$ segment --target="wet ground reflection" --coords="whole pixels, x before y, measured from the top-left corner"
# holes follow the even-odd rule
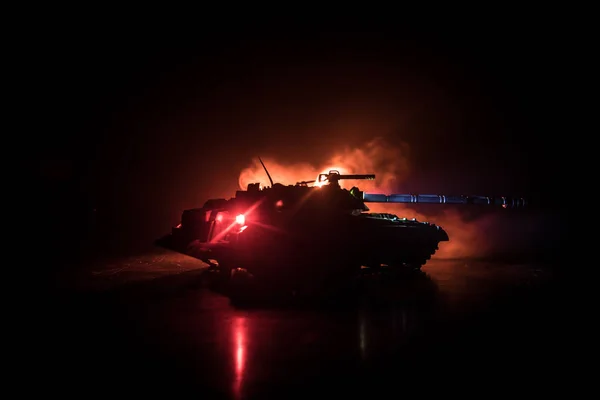
[[[207,322],[205,312],[213,313],[215,317],[211,323],[217,336],[228,327],[231,346],[229,359],[234,360],[232,370],[233,393],[238,399],[249,393],[260,393],[275,382],[284,382],[288,385],[319,381],[322,376],[339,377],[360,375],[363,368],[400,368],[435,348],[421,342],[425,336],[439,341],[435,334],[447,329],[451,335],[451,329],[482,308],[501,292],[536,279],[535,270],[528,266],[511,266],[481,265],[475,271],[471,265],[439,264],[429,273],[413,274],[410,279],[392,282],[372,281],[367,284],[360,296],[346,299],[342,302],[303,305],[299,306],[279,305],[245,308],[232,307],[226,299],[217,303],[214,299],[220,295],[204,290],[189,294],[179,300],[187,303],[186,307],[171,305],[167,309],[170,314],[178,313],[179,336],[196,355],[198,363],[206,362],[206,350],[203,343],[198,343],[191,338],[202,336]],[[201,331],[190,336],[191,325]],[[454,274],[461,270],[460,279]]]
[[[246,348],[247,335],[246,316],[237,316],[233,318],[232,337],[234,339],[235,357],[235,378],[233,388],[233,393],[236,398],[242,398],[242,386],[245,366]]]
[[[527,330],[530,317],[515,317],[514,310],[521,309],[522,295],[550,278],[549,273],[537,266],[455,261],[429,263],[423,272],[398,281],[387,282],[375,277],[366,283],[360,294],[336,301],[294,306],[279,304],[242,308],[232,306],[227,298],[197,282],[169,292],[132,289],[85,298],[72,308],[86,306],[88,311],[94,310],[86,329],[81,328],[81,320],[70,320],[68,326],[78,325],[75,333],[60,336],[62,345],[71,348],[76,340],[84,341],[81,347],[93,352],[92,343],[103,343],[101,358],[120,365],[126,374],[143,366],[149,379],[210,393],[210,398],[263,398],[270,395],[288,397],[308,393],[315,384],[333,390],[341,384],[349,393],[369,387],[375,381],[389,385],[405,373],[426,371],[430,377],[437,368],[450,368],[448,361],[466,363],[470,357],[484,354],[477,365],[484,369],[486,359],[495,360],[508,356],[506,349],[514,349],[515,343],[534,339]],[[501,312],[497,305],[506,303],[507,298],[516,305]],[[90,358],[82,355],[80,362],[93,369]],[[487,314],[494,324],[482,327]],[[515,327],[518,331],[514,336],[509,335]]]

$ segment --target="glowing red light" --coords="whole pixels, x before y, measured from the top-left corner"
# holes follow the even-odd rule
[[[245,223],[245,216],[242,214],[238,214],[240,215],[237,215],[235,220],[237,224],[242,225],[246,224]]]

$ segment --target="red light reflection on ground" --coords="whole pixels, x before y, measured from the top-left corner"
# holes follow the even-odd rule
[[[233,350],[235,374],[233,385],[233,391],[234,397],[238,399],[242,397],[242,386],[245,370],[247,352],[246,348],[247,338],[247,324],[246,317],[242,316],[234,316],[232,324],[232,332]]]

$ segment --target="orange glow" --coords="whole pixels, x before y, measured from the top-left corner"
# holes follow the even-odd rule
[[[377,138],[357,148],[337,148],[330,156],[328,160],[320,165],[306,163],[292,164],[284,164],[273,158],[263,157],[264,162],[274,182],[286,185],[302,181],[317,179],[320,173],[327,173],[331,170],[336,170],[343,174],[361,174],[376,173],[376,180],[347,181],[343,180],[339,182],[342,187],[349,189],[357,184],[363,191],[384,193],[390,192],[407,177],[410,171],[409,164],[406,154],[408,150],[406,146],[392,146],[383,139]],[[241,172],[238,183],[241,189],[245,190],[248,184],[258,182],[265,186],[269,186],[268,178],[262,166],[258,160],[253,160],[252,164]]]
[[[218,214],[216,217],[216,221],[219,222],[221,222],[223,220],[223,216],[222,214]]]
[[[245,225],[245,216],[242,214],[238,214],[240,215],[237,215],[235,220],[237,224],[241,225]]]
[[[391,194],[392,193],[405,193],[401,186],[411,172],[408,155],[409,147],[405,144],[393,145],[378,137],[361,146],[354,148],[346,147],[334,148],[327,162],[317,165],[307,163],[293,164],[286,164],[269,157],[262,158],[274,181],[286,185],[317,178],[319,173],[327,173],[331,170],[337,170],[342,174],[376,174],[376,180],[343,180],[339,181],[341,187],[347,189],[357,185],[363,192]],[[424,214],[428,208],[407,204],[398,204],[368,203],[371,212],[379,212],[392,213],[410,219],[415,218],[420,221],[429,221],[444,228],[450,236],[450,241],[441,243],[435,258],[448,258],[484,255],[494,244],[487,241],[486,231],[491,221],[484,219],[478,221],[464,220],[461,213],[461,205],[435,209],[429,214]],[[268,179],[262,166],[258,160],[254,160],[250,166],[241,171],[238,184],[243,191],[249,183],[261,182],[263,186],[269,186]],[[430,192],[437,192],[434,187]],[[314,183],[317,187],[323,184]]]

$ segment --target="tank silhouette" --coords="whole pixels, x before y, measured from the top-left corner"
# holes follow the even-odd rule
[[[316,180],[298,182],[294,185],[275,184],[263,162],[259,159],[271,183],[270,187],[261,188],[259,183],[250,183],[245,190],[238,190],[232,199],[210,199],[200,208],[184,210],[179,224],[172,228],[172,232],[157,241],[158,245],[199,259],[209,264],[223,279],[228,280],[238,271],[243,271],[246,275],[279,285],[288,282],[312,281],[325,283],[340,275],[347,275],[366,270],[395,269],[419,269],[434,255],[440,242],[450,240],[447,232],[437,224],[399,217],[395,214],[370,212],[367,203],[411,203],[492,205],[506,208],[525,206],[523,198],[476,196],[457,196],[418,194],[385,194],[365,193],[355,186],[349,190],[341,188],[339,180],[375,180],[375,174],[344,175],[335,170],[319,175]]]

